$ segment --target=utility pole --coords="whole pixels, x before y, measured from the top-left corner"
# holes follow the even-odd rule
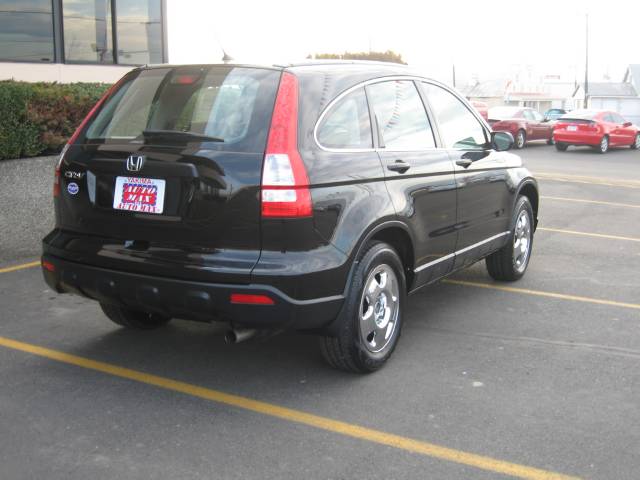
[[[588,81],[589,59],[589,17],[587,12],[586,17],[586,24],[585,59],[585,69],[584,92],[584,109],[588,108],[588,98],[589,86]]]

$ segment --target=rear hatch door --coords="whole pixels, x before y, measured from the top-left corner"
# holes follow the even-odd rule
[[[57,226],[73,241],[65,240],[65,250],[81,261],[134,271],[149,272],[192,279],[200,277],[209,281],[227,281],[230,273],[236,281],[248,281],[250,272],[260,256],[260,186],[263,157],[276,93],[281,72],[277,70],[226,66],[189,66],[142,69],[129,74],[113,92],[64,156],[61,171],[61,192],[57,202]]]

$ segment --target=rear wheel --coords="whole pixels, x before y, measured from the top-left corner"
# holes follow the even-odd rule
[[[127,328],[143,330],[151,330],[162,326],[168,323],[170,318],[155,314],[134,310],[128,308],[110,304],[101,303],[100,305],[106,316],[116,324]]]
[[[605,136],[603,136],[599,145],[597,148],[598,152],[602,154],[606,153],[609,149],[609,138],[606,134]]]
[[[533,211],[529,199],[524,196],[520,196],[517,202],[514,212],[513,229],[510,235],[508,243],[501,249],[487,257],[485,260],[488,272],[493,279],[503,281],[514,281],[520,279],[524,274],[527,268],[530,258],[532,249],[534,226]]]
[[[640,149],[640,134],[639,132],[636,136],[634,143],[631,145],[631,149],[637,150],[635,149]]]
[[[517,149],[521,149],[525,146],[526,140],[526,133],[523,129],[519,130],[518,131],[515,138],[515,142],[514,144]]]
[[[568,146],[568,144],[564,143],[555,143],[555,146],[558,151],[562,151],[563,152],[567,150]]]
[[[321,352],[328,363],[335,368],[356,373],[368,373],[380,369],[393,353],[400,336],[406,295],[406,283],[402,263],[398,255],[392,247],[385,243],[374,243],[369,245],[357,266],[352,279],[341,324],[337,336],[327,336],[320,339]]]

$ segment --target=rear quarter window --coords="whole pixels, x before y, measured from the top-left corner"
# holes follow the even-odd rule
[[[318,126],[317,135],[318,143],[323,147],[337,149],[361,149],[372,148],[372,134],[369,110],[364,88],[359,88],[340,99],[328,110]]]

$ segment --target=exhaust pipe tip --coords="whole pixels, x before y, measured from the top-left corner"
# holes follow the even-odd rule
[[[225,343],[230,344],[236,344],[247,340],[253,337],[257,333],[257,329],[229,329],[224,336]]]

